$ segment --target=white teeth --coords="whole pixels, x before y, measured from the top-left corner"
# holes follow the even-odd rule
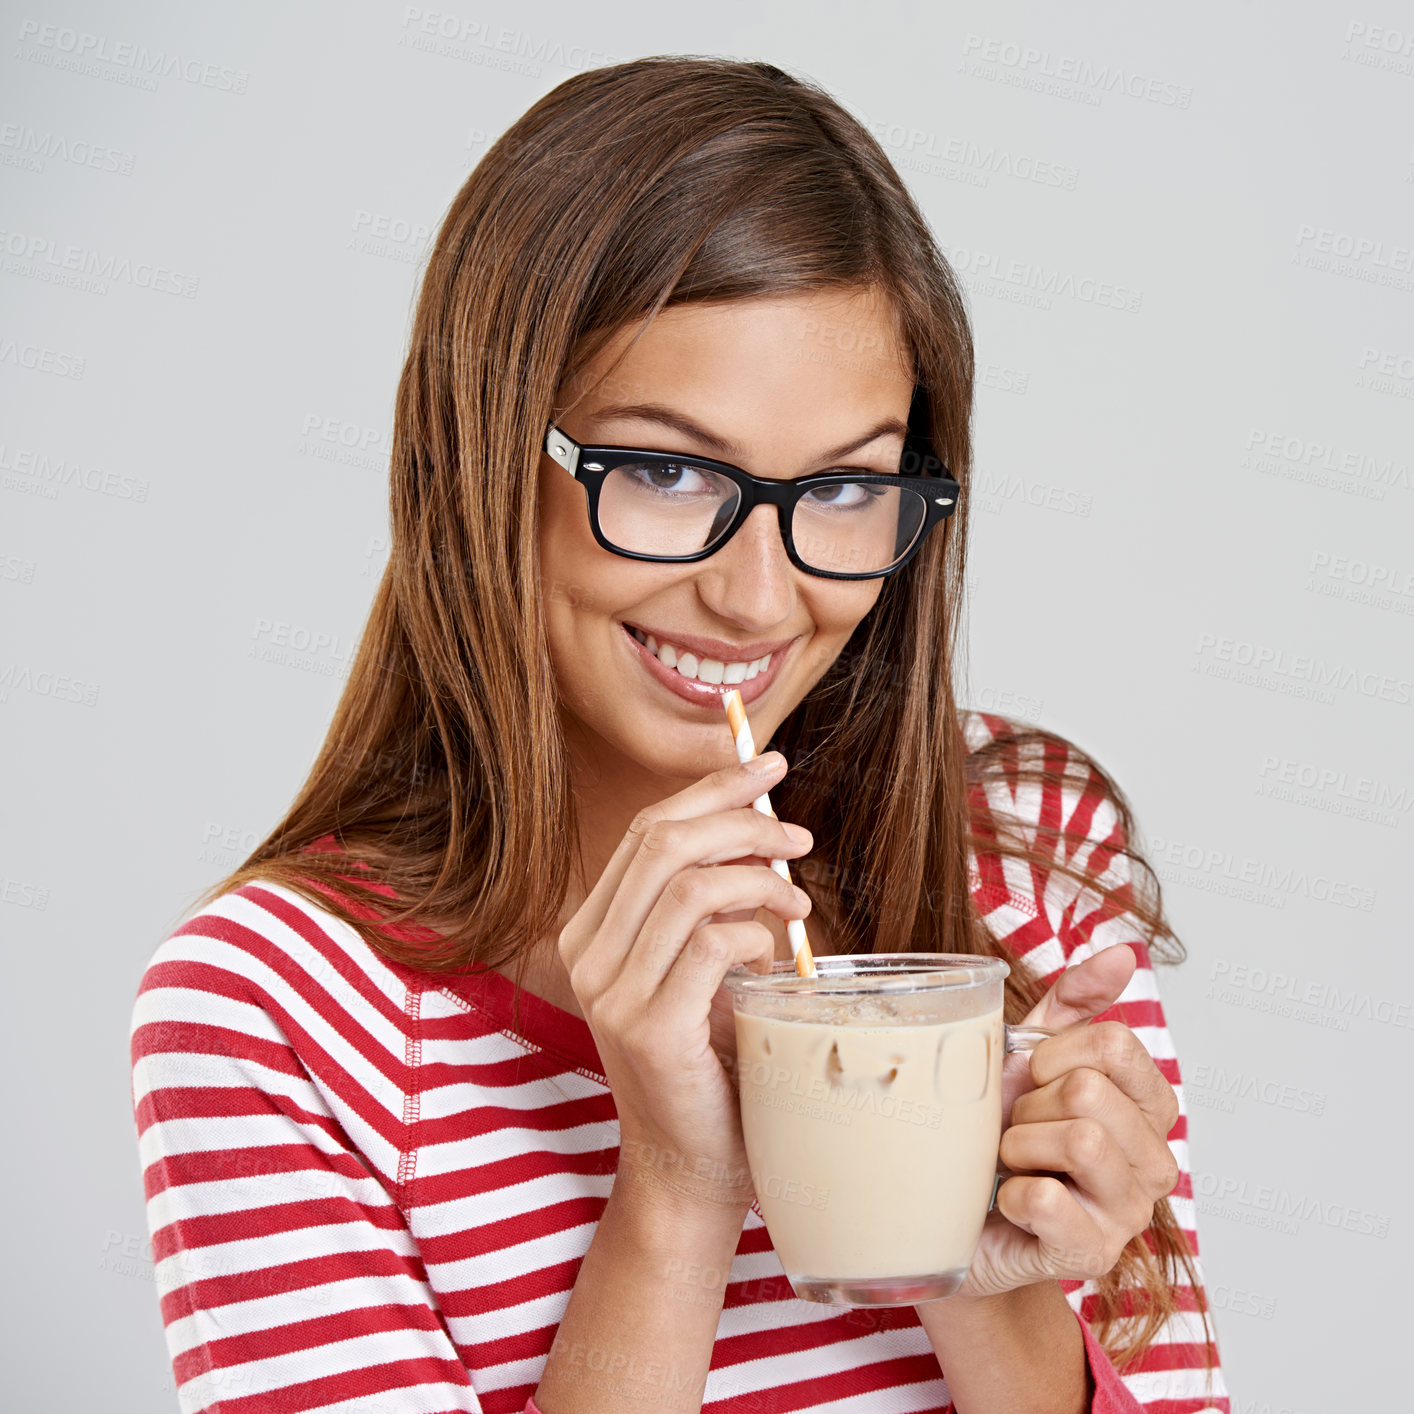
[[[631,628],[634,637],[648,648],[666,667],[675,669],[684,676],[712,685],[732,685],[751,680],[768,667],[772,656],[768,654],[754,660],[730,662],[695,655],[689,652],[681,652],[668,642],[659,643],[654,637],[637,628]]]

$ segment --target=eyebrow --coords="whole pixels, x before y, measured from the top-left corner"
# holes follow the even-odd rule
[[[675,410],[662,404],[648,402],[609,405],[598,410],[594,415],[596,421],[624,419],[652,422],[697,440],[712,449],[723,460],[738,461],[743,458],[744,450],[740,443],[716,435]],[[890,416],[865,434],[822,455],[819,460],[829,462],[837,461],[885,435],[898,433],[907,439],[911,430],[907,423]]]

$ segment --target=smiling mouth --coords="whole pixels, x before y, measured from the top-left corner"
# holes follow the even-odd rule
[[[778,650],[755,659],[739,661],[725,661],[697,655],[677,647],[668,641],[660,641],[632,625],[624,624],[624,628],[665,667],[675,671],[685,679],[708,685],[735,685],[752,680],[768,669]]]

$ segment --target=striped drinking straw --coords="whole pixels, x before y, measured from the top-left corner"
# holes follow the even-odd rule
[[[739,761],[743,763],[755,757],[757,752],[739,691],[733,688],[723,698]],[[804,977],[817,975],[815,964],[802,919],[787,920],[787,933],[792,949],[797,975]],[[776,819],[767,794],[763,793],[752,802],[754,809]],[[788,883],[792,882],[786,862],[782,859],[772,859],[769,866]]]

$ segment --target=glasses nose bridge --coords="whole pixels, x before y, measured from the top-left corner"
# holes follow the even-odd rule
[[[748,481],[742,489],[743,508],[739,509],[736,522],[716,549],[721,550],[743,530],[751,517],[761,508],[774,509],[776,524],[782,549],[789,560],[792,545],[790,525],[794,499],[790,482],[752,476],[743,472]]]

